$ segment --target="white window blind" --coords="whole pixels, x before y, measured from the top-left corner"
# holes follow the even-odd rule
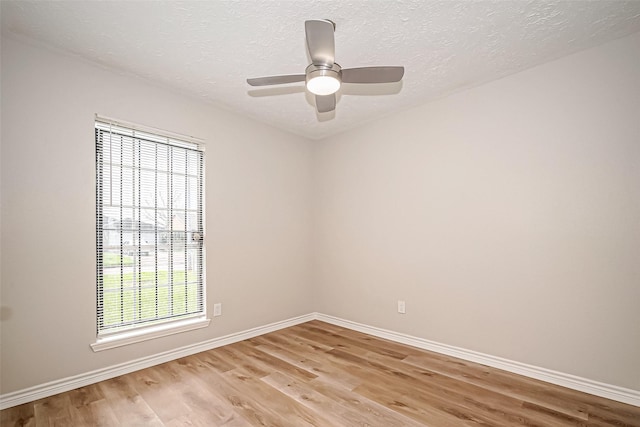
[[[158,133],[144,131],[108,120],[96,119],[95,128],[97,187],[97,331],[99,336],[151,325],[205,315],[203,261],[203,200],[204,154],[197,144]]]

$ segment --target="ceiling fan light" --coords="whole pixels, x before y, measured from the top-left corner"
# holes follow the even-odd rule
[[[340,81],[336,77],[328,75],[320,75],[311,78],[306,82],[306,86],[309,91],[314,94],[322,96],[327,95],[333,94],[339,90],[341,85]]]

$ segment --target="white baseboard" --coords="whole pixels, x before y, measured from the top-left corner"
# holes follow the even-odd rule
[[[315,312],[315,319],[396,342],[431,351],[496,368],[561,386],[628,404],[640,407],[640,391],[611,385],[572,375],[510,360],[432,341],[363,324]]]
[[[173,360],[244,340],[312,320],[317,317],[312,313],[254,328],[220,337],[146,357],[85,373],[57,380],[18,391],[0,395],[0,410],[26,403],[92,384]]]
[[[332,324],[411,346],[478,363],[598,396],[640,407],[640,391],[615,386],[564,373],[501,358],[400,333],[366,325],[320,313],[312,313],[300,316],[216,338],[143,358],[39,385],[0,396],[0,410],[26,403],[85,386],[183,357],[226,345],[313,320],[319,320]]]

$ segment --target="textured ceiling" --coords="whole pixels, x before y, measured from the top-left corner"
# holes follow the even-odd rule
[[[640,1],[442,1],[386,0],[288,1],[255,0],[249,1],[78,2],[0,2],[3,35],[18,34],[73,53],[116,70],[149,79],[219,106],[313,139],[318,139],[350,129],[368,121],[441,97],[465,87],[471,87],[640,30]],[[343,67],[386,65],[405,65],[405,79],[399,84],[369,85],[343,85],[335,112],[319,115],[315,110],[312,97],[305,93],[303,83],[261,89],[248,87],[245,77],[303,73],[309,62],[305,44],[304,21],[308,19],[330,19],[336,23],[336,61]]]

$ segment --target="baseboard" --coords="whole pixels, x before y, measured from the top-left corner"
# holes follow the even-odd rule
[[[0,410],[26,403],[92,384],[173,360],[244,340],[312,320],[317,317],[312,313],[254,328],[186,346],[165,352],[116,365],[42,384],[18,391],[0,395]]]
[[[0,396],[0,410],[68,391],[197,353],[244,340],[313,320],[318,320],[396,342],[493,367],[583,392],[640,407],[640,391],[620,387],[595,381],[580,377],[477,352],[367,325],[319,313],[312,313],[300,316],[216,338],[143,358],[39,385]]]
[[[375,327],[315,312],[315,319],[339,326],[396,342],[485,365],[572,389],[605,398],[640,407],[640,391],[620,387],[568,374],[497,357],[412,336]]]

